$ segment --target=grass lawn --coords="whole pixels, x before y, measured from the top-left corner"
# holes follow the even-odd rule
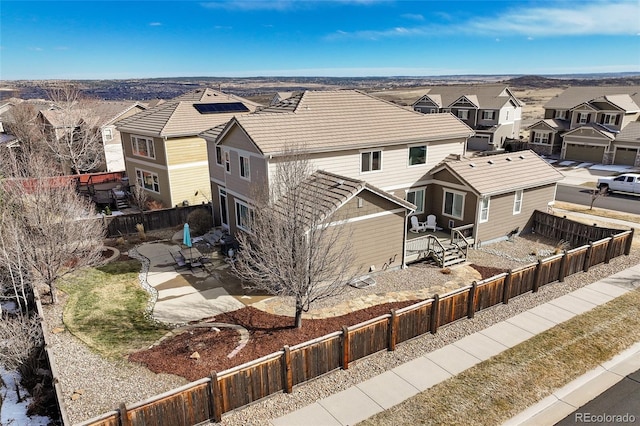
[[[637,332],[640,328],[640,291],[632,291],[608,303],[576,317],[532,338],[525,342],[471,368],[394,407],[364,421],[360,425],[415,424],[500,424],[552,393],[556,389],[561,387],[626,349],[637,341]]]
[[[110,358],[122,357],[135,350],[144,349],[163,335],[168,329],[157,325],[146,319],[144,313],[148,300],[148,294],[140,287],[138,276],[141,265],[136,259],[123,262],[113,262],[98,268],[90,268],[80,271],[64,282],[59,288],[69,295],[64,309],[63,320],[66,327],[76,336],[101,355]]]
[[[627,221],[636,223],[640,223],[640,215],[599,208],[594,206],[592,210],[588,208],[590,207],[581,205],[557,201],[554,204],[554,208],[556,208],[578,213],[582,213],[600,217]]]

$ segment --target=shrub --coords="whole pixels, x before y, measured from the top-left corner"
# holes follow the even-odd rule
[[[191,231],[193,235],[202,235],[206,233],[212,226],[212,218],[211,214],[208,210],[204,209],[199,209],[190,213],[187,218]]]
[[[164,208],[162,202],[155,200],[149,200],[146,204],[148,210],[158,210]]]

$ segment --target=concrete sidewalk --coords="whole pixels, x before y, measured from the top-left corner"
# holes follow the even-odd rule
[[[493,356],[559,324],[624,294],[640,286],[640,264],[630,268],[522,313],[388,371],[350,388],[316,402],[301,409],[270,421],[273,426],[298,425],[324,425],[329,426],[352,425],[387,409]],[[630,373],[640,368],[640,342],[613,360],[599,366],[591,372],[566,386],[511,420],[507,424],[552,424],[569,414]]]

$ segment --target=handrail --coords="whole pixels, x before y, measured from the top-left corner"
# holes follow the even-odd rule
[[[457,247],[462,251],[466,259],[468,256],[468,249],[470,242],[460,231],[456,229],[452,229],[452,234],[451,243]],[[464,246],[460,245],[460,241],[464,241]]]
[[[445,253],[446,249],[438,239],[438,238],[432,235],[426,235],[411,240],[407,242],[407,251],[424,252],[426,256],[433,255],[438,263],[443,267]]]

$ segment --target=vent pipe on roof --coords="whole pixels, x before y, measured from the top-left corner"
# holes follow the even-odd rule
[[[506,157],[506,161],[512,161],[512,158],[510,157]]]
[[[519,158],[521,159],[525,159],[525,156],[524,155],[520,155]]]
[[[490,164],[494,164],[493,160],[488,160],[489,165]]]

